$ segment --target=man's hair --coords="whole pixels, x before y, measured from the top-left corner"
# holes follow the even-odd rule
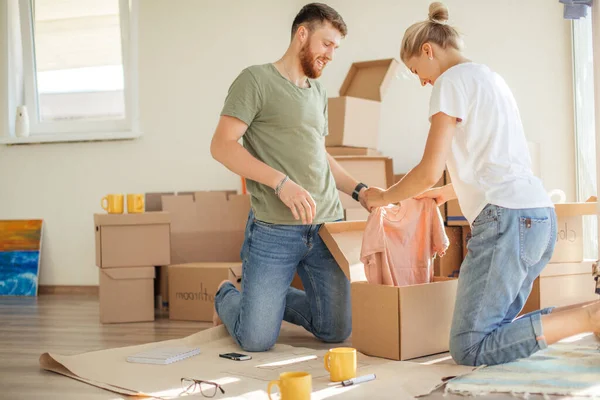
[[[294,20],[292,26],[291,33],[292,39],[301,25],[305,25],[311,32],[318,26],[322,25],[323,23],[328,22],[341,33],[344,38],[347,34],[347,27],[343,19],[340,14],[328,5],[321,3],[311,3],[306,5],[299,11]]]

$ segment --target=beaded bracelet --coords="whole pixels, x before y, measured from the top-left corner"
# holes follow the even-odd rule
[[[287,177],[286,175],[280,182],[275,189],[275,194],[279,197],[281,190],[283,186],[289,179],[288,175]]]

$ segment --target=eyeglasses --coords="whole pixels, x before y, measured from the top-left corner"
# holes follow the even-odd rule
[[[181,381],[183,393],[190,394],[196,393],[199,391],[205,397],[210,398],[214,397],[217,393],[217,388],[223,394],[225,393],[224,389],[218,384],[214,382],[189,378],[181,378]]]

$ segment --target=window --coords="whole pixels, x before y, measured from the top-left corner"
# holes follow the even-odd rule
[[[9,54],[9,77],[16,77],[9,81],[9,134],[3,138],[4,143],[117,139],[132,138],[139,135],[137,108],[137,64],[135,10],[136,0],[8,0]],[[16,106],[26,106],[29,123],[29,136],[24,138],[15,136]]]
[[[592,31],[592,18],[589,12],[587,17],[572,21],[573,53],[574,88],[575,114],[576,156],[577,190],[578,201],[585,201],[591,196],[595,196],[597,192],[596,149],[594,111],[594,97]],[[589,259],[598,259],[598,224],[596,216],[585,216],[583,229],[584,241],[584,258]]]

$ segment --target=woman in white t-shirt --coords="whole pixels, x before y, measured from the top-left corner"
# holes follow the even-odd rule
[[[472,229],[472,236],[468,243],[468,253],[460,269],[457,297],[450,338],[450,352],[457,363],[466,365],[499,364],[528,356],[563,338],[580,333],[600,330],[600,302],[567,309],[545,309],[516,318],[521,311],[530,293],[533,282],[551,258],[556,241],[556,216],[553,205],[540,180],[533,175],[529,153],[516,101],[504,79],[484,65],[473,62],[462,56],[459,32],[447,24],[448,10],[442,3],[432,3],[429,10],[429,19],[413,25],[406,30],[402,43],[400,57],[407,67],[418,76],[423,86],[433,85],[429,108],[430,129],[422,161],[399,182],[387,190],[372,187],[365,192],[369,208],[400,202],[411,197],[435,199],[439,205],[456,198]],[[430,189],[440,178],[446,166],[453,183],[440,188]]]

